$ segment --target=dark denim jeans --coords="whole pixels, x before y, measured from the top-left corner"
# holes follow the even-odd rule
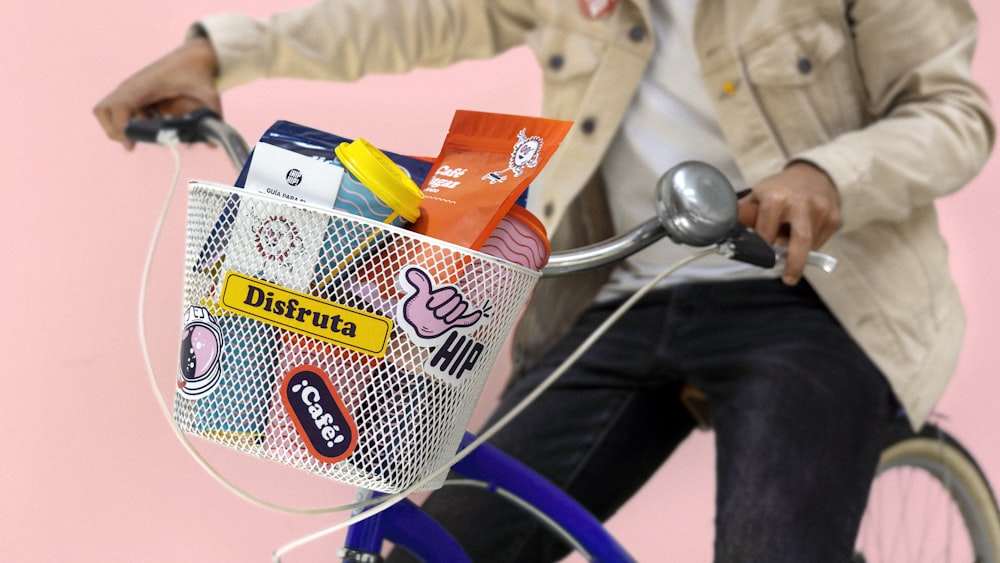
[[[879,430],[895,413],[891,392],[883,376],[836,321],[806,282],[790,289],[774,279],[686,285],[650,294],[614,326],[584,357],[523,414],[494,437],[491,443],[531,466],[575,497],[603,521],[631,498],[694,428],[694,421],[678,400],[679,387],[686,378],[708,395],[717,446],[716,562],[816,563],[849,561],[879,453]],[[496,496],[468,487],[446,487],[430,496],[424,507],[447,526],[468,549],[476,562],[556,561],[567,549],[543,528]],[[612,312],[616,303],[591,308],[543,363],[513,379],[494,418],[515,405]],[[389,561],[406,560],[398,552]]]

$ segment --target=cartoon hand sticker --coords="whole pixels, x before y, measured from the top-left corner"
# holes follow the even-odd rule
[[[413,290],[402,303],[402,317],[415,331],[418,336],[425,339],[435,339],[452,329],[473,326],[483,315],[482,311],[476,310],[466,314],[471,306],[454,286],[447,285],[435,289],[433,282],[426,272],[416,267],[408,267],[403,273],[406,282]]]

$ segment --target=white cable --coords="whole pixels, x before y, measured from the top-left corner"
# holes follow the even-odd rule
[[[185,449],[206,472],[224,486],[239,497],[251,503],[264,508],[280,512],[303,515],[313,515],[353,510],[365,506],[366,502],[339,506],[314,508],[298,508],[279,505],[260,498],[246,491],[227,479],[200,454],[185,434],[177,425],[158,385],[150,355],[145,330],[145,307],[147,290],[152,264],[170,205],[174,197],[179,181],[181,169],[180,156],[176,146],[177,142],[176,135],[167,134],[158,135],[157,142],[165,146],[173,154],[174,166],[174,173],[166,199],[153,232],[141,278],[138,307],[139,335],[140,345],[149,380],[161,411],[170,426]]]
[[[272,559],[273,563],[279,563],[282,555],[388,509],[442,474],[495,434],[530,405],[538,396],[548,388],[567,370],[622,316],[640,299],[662,280],[682,267],[707,256],[717,253],[717,249],[713,247],[704,249],[678,261],[652,279],[621,304],[588,338],[530,393],[513,408],[467,446],[458,452],[453,458],[425,477],[401,492],[378,499],[378,504],[348,519],[288,543],[273,552]]]

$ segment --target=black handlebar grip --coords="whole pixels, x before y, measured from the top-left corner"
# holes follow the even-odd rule
[[[775,251],[760,235],[748,227],[741,225],[737,225],[729,239],[734,254],[729,258],[764,268],[772,268],[776,265],[777,259]]]
[[[139,120],[137,119],[130,120],[125,129],[125,136],[129,139],[137,142],[156,143],[160,132],[163,128],[163,124],[162,119],[157,118]]]
[[[126,137],[137,142],[159,143],[161,133],[173,131],[180,142],[189,143],[203,142],[209,140],[202,128],[202,122],[207,118],[221,119],[217,113],[207,108],[200,108],[181,116],[154,117],[142,120],[131,120],[126,127],[125,132]]]

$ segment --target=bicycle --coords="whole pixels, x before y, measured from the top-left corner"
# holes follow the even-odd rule
[[[936,561],[1000,562],[1000,514],[993,491],[974,457],[953,437],[931,422],[915,433],[902,415],[885,433],[883,450],[853,563]],[[553,254],[542,276],[559,276],[616,262],[666,236],[679,243],[701,248],[768,269],[783,259],[783,249],[770,246],[748,229],[736,223],[736,195],[723,177],[708,166],[688,162],[666,173],[657,186],[657,216],[622,236],[588,248]],[[627,552],[597,520],[567,495],[518,462],[473,435],[466,432],[450,470],[464,478],[446,484],[480,487],[502,496],[526,510],[589,560],[607,562],[633,561]],[[428,561],[470,561],[452,537],[408,498],[398,497],[391,502],[377,502],[386,495],[362,488],[339,558],[344,562],[379,563],[386,541]],[[127,134],[135,140],[150,142],[209,142],[222,146],[238,170],[249,156],[249,147],[240,135],[211,112],[200,110],[184,117],[155,119],[132,123]],[[932,494],[949,505],[913,513],[908,493],[923,500],[934,487]],[[943,527],[945,552],[928,552],[927,537],[931,527]],[[809,256],[809,264],[830,271],[837,265],[834,258],[815,252]],[[905,520],[913,516],[922,517],[914,529]],[[895,512],[891,517],[884,517],[883,504]],[[884,492],[892,484],[894,495]]]

